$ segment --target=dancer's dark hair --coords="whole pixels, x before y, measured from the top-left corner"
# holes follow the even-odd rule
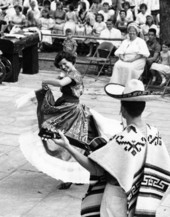
[[[71,54],[67,52],[62,51],[60,52],[56,55],[54,62],[54,65],[58,68],[59,68],[59,64],[63,58],[64,59],[65,59],[73,64],[75,64],[76,59],[75,56],[74,56]]]

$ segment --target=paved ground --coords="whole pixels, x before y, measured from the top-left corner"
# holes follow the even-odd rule
[[[15,100],[34,89],[39,89],[42,79],[53,78],[56,74],[56,72],[50,71],[41,71],[35,75],[26,75],[20,74],[18,83],[3,83],[0,87],[0,118],[1,122],[0,127],[0,200],[0,217],[80,217],[79,213],[81,198],[86,190],[87,186],[86,185],[80,186],[74,185],[68,190],[58,190],[59,181],[53,179],[33,168],[24,158],[19,148],[18,138],[20,134],[36,127],[37,123],[36,118],[36,106],[28,103],[26,107],[19,110],[16,109],[15,104]],[[103,90],[103,86],[109,81],[109,77],[101,77],[96,83],[93,78],[86,77],[84,80],[85,86],[85,92],[81,99],[82,102],[106,116],[111,118],[120,119],[119,114],[119,104],[117,101],[106,96]],[[158,127],[163,137],[170,154],[170,136],[169,132],[170,126],[170,97],[165,97],[159,102],[151,102],[147,103],[147,107],[145,112],[144,117],[149,123]],[[170,217],[170,194],[167,194],[167,198],[163,202],[161,207],[159,208],[157,217]],[[56,97],[60,95],[59,90],[55,91]]]

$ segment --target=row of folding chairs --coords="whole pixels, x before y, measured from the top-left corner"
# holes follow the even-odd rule
[[[99,44],[94,53],[92,57],[87,57],[88,63],[87,68],[83,76],[84,76],[89,73],[90,69],[91,70],[92,65],[94,71],[94,65],[95,67],[95,71],[97,71],[97,75],[95,80],[97,80],[99,76],[100,76],[102,72],[105,68],[107,66],[110,71],[110,75],[112,72],[112,68],[111,55],[114,48],[114,45],[110,42],[101,42],[103,43]]]

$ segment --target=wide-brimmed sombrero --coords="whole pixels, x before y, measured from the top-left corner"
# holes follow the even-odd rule
[[[119,85],[121,84],[111,83],[107,84],[104,88],[105,92],[110,96],[116,99],[124,101],[146,101],[157,100],[160,98],[161,94],[160,92],[152,91],[145,90],[144,85],[141,81],[136,79],[133,79],[128,81],[126,85],[127,86]]]

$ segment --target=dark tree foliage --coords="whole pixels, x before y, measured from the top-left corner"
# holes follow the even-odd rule
[[[170,0],[160,0],[160,35],[161,41],[168,41],[166,42],[170,43]]]

